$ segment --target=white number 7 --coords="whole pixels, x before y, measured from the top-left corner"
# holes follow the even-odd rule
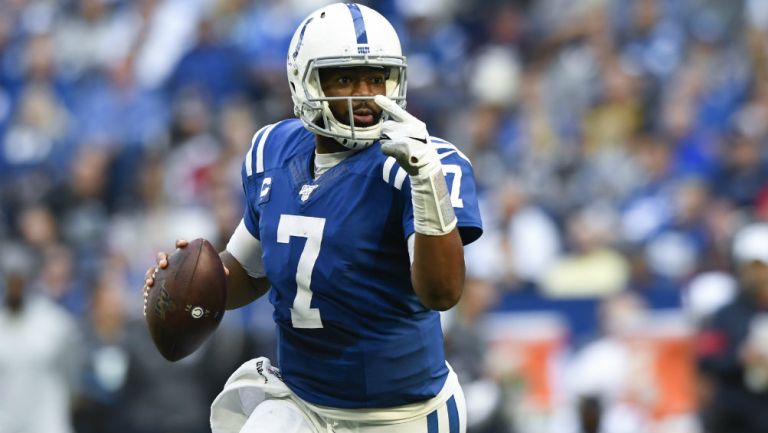
[[[291,317],[293,328],[323,328],[319,309],[310,307],[312,298],[311,283],[312,272],[320,251],[325,221],[325,218],[310,217],[284,214],[280,218],[277,231],[277,242],[289,244],[290,236],[303,237],[307,240],[299,259],[296,275],[297,290],[291,310]]]
[[[452,174],[454,175],[453,179],[451,183],[450,193],[450,197],[451,203],[454,208],[464,208],[463,199],[460,198],[460,191],[462,174],[461,167],[457,165],[453,164],[443,164],[442,168],[444,175]]]

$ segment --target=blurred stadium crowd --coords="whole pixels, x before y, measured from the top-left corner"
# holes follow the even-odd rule
[[[381,0],[363,2],[386,15],[398,30],[408,58],[408,108],[437,135],[453,142],[472,159],[483,202],[485,236],[466,250],[468,280],[462,305],[445,316],[449,359],[465,381],[472,433],[660,432],[691,433],[704,431],[696,413],[722,391],[697,368],[714,348],[694,338],[712,314],[739,291],[731,245],[741,227],[768,218],[768,3],[763,0],[466,0]],[[241,216],[240,165],[254,130],[293,113],[285,75],[285,55],[292,32],[306,14],[327,2],[316,0],[5,0],[0,3],[0,267],[5,306],[0,309],[0,432],[159,433],[207,431],[207,407],[233,368],[255,354],[274,354],[270,308],[263,300],[227,316],[218,334],[204,350],[177,364],[167,364],[155,351],[142,322],[140,287],[157,251],[172,249],[174,239],[205,237],[222,249]],[[13,322],[20,305],[30,320]],[[753,395],[768,408],[768,390]]]

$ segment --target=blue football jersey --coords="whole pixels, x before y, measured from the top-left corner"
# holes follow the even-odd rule
[[[315,137],[295,118],[263,128],[256,134],[242,170],[246,202],[244,221],[248,231],[262,242],[264,268],[272,286],[269,295],[278,329],[278,361],[285,383],[299,396],[310,403],[339,408],[369,408],[399,406],[431,399],[440,391],[447,376],[439,314],[423,306],[412,289],[407,239],[414,231],[409,178],[392,157],[382,154],[379,142],[350,156],[318,178],[313,180]],[[440,155],[463,242],[467,244],[478,238],[482,232],[472,168],[465,156],[448,142],[435,138],[434,143]]]

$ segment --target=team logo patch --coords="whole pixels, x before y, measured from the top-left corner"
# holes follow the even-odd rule
[[[304,185],[303,185],[299,193],[301,201],[303,202],[307,201],[312,192],[320,185],[314,185],[306,184]]]
[[[271,177],[266,177],[263,181],[261,187],[259,198],[259,203],[263,203],[268,201],[270,196],[272,179]]]
[[[185,311],[188,312],[193,319],[197,319],[210,316],[211,311],[201,306],[186,305]]]

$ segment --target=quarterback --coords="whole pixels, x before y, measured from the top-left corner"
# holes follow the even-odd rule
[[[465,155],[449,142],[429,135],[425,124],[408,113],[405,108],[407,66],[398,37],[390,23],[376,11],[361,5],[338,3],[319,9],[306,18],[295,31],[287,55],[287,74],[296,117],[262,127],[254,136],[241,168],[246,210],[221,257],[227,270],[228,308],[243,306],[268,292],[278,330],[278,370],[267,357],[254,359],[241,366],[230,378],[210,409],[213,433],[310,433],[333,432],[457,433],[465,431],[465,405],[457,377],[445,362],[439,312],[457,304],[464,284],[464,247],[482,234],[472,167]],[[157,266],[167,267],[167,254],[159,253]],[[154,283],[149,271],[147,285]]]

